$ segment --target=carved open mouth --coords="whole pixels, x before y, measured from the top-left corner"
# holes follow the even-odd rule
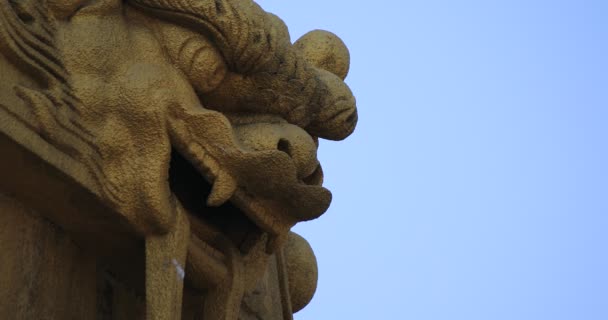
[[[169,176],[169,184],[172,192],[187,212],[192,224],[203,224],[205,229],[210,229],[213,234],[220,234],[225,237],[243,254],[247,254],[252,247],[261,239],[263,234],[269,231],[263,230],[250,219],[234,204],[229,200],[219,206],[208,206],[206,202],[212,191],[212,184],[207,181],[190,162],[177,151],[172,149]],[[199,238],[204,239],[210,236],[197,234]],[[196,226],[192,231],[197,232]]]
[[[292,137],[298,144],[291,145],[289,141],[276,136],[273,127],[285,130],[299,130],[273,123],[268,127],[261,126],[253,127],[237,123],[238,132],[230,121],[221,113],[204,109],[176,109],[172,126],[172,153],[168,180],[171,192],[189,214],[193,234],[212,245],[218,237],[222,243],[231,243],[230,248],[223,245],[216,245],[220,251],[236,249],[245,255],[255,244],[265,244],[266,253],[272,253],[284,242],[291,227],[298,222],[314,219],[324,213],[331,201],[331,193],[322,186],[322,171],[316,159],[315,151],[308,143],[315,144],[312,140],[302,142]],[[259,138],[261,133],[265,143],[276,139],[277,146],[265,145],[259,148],[245,144],[251,137]],[[246,132],[252,127],[256,132]],[[189,121],[196,125],[186,126]],[[301,162],[303,158],[309,162]]]

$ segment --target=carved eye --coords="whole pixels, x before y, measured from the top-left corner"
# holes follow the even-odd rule
[[[188,77],[197,91],[203,93],[209,92],[215,89],[223,80],[226,74],[227,69],[222,57],[215,47],[210,42],[199,35],[195,35],[184,39],[182,43],[181,48],[178,54],[178,63],[180,68]]]

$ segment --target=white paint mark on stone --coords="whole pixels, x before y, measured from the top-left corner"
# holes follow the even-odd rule
[[[172,259],[172,262],[175,268],[177,273],[181,280],[183,280],[185,276],[185,272],[183,268],[180,264],[176,259]]]

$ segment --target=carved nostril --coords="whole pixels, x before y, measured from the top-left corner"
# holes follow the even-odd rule
[[[280,138],[277,144],[277,149],[285,153],[291,157],[292,157],[292,148],[290,143],[288,140]]]

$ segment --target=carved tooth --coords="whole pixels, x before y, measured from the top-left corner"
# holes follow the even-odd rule
[[[197,151],[197,145],[192,144],[188,144],[187,147],[187,152],[189,156],[193,156],[196,155]]]
[[[210,176],[215,177],[216,167],[212,157],[207,153],[205,153],[202,158],[202,162],[207,169],[207,172]]]
[[[236,190],[237,186],[236,180],[234,178],[224,171],[220,171],[216,177],[210,194],[207,200],[207,205],[215,207],[221,205],[230,199]]]
[[[202,157],[205,153],[204,150],[200,145],[196,144],[192,146],[193,153],[191,154],[198,156],[198,157]]]
[[[209,168],[201,158],[202,157],[196,157],[196,163],[199,170],[204,176],[208,176],[209,174]]]

